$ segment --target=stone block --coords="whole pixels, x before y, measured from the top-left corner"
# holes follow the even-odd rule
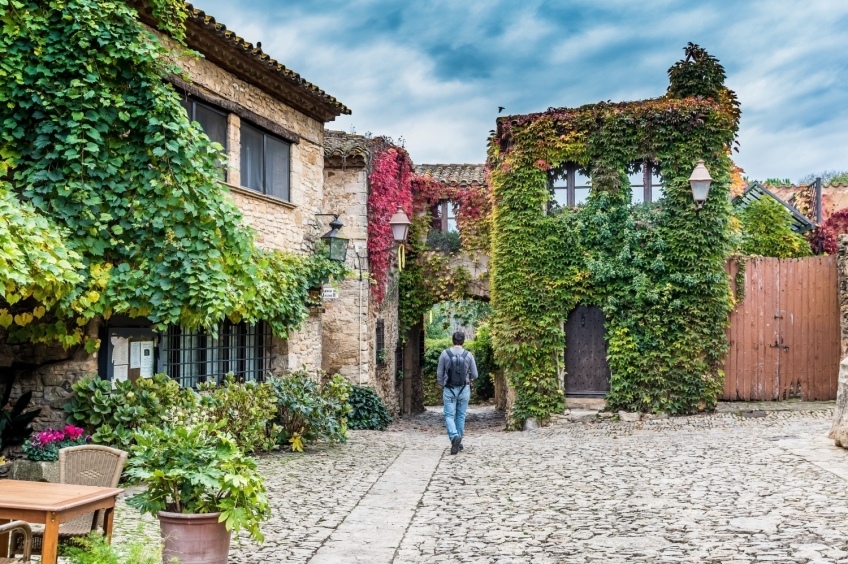
[[[10,474],[10,478],[16,480],[59,483],[59,466],[58,461],[49,462],[39,461],[34,461],[23,459],[13,461]]]
[[[637,422],[641,420],[642,414],[637,412],[631,412],[619,411],[618,413],[620,421],[625,422]]]

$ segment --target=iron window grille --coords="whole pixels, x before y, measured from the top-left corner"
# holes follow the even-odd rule
[[[211,141],[218,143],[223,147],[226,153],[228,142],[227,130],[228,126],[227,119],[227,113],[212,106],[199,101],[191,97],[186,97],[181,100],[181,104],[186,111],[189,119],[198,123]],[[225,173],[225,168],[222,162],[219,161],[219,176],[223,181]]]
[[[270,355],[272,334],[268,325],[263,322],[249,325],[243,322],[236,324],[229,321],[223,321],[211,333],[204,329],[187,329],[176,326],[169,327],[163,340],[162,355],[165,373],[178,382],[181,387],[193,387],[202,382],[221,382],[228,373],[232,373],[239,381],[263,381],[270,368]]]
[[[240,128],[241,147],[240,152],[241,185],[246,188],[290,202],[290,173],[291,143],[269,134],[242,121]]]
[[[378,319],[376,322],[376,333],[375,337],[376,343],[376,358],[377,364],[382,366],[386,364],[385,335],[384,324],[384,320]]]

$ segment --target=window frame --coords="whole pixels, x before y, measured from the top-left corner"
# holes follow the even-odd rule
[[[242,120],[240,125],[239,136],[240,147],[239,148],[240,164],[239,185],[243,188],[284,202],[291,203],[292,199],[291,173],[292,157],[292,148],[294,143],[270,132],[255,124]],[[254,131],[262,136],[262,189],[260,190],[247,186],[244,182],[245,169],[242,160],[243,132],[245,127]],[[269,136],[273,140],[288,146],[288,155],[286,187],[286,198],[268,192],[267,157]]]
[[[551,205],[559,205],[556,196],[556,190],[566,190],[566,207],[574,207],[582,204],[576,204],[578,189],[592,189],[591,184],[576,186],[577,173],[580,167],[573,163],[567,163],[551,171],[549,181],[549,188],[551,192]],[[662,195],[655,200],[653,196],[654,188],[664,189],[664,182],[654,182],[654,173],[661,178],[658,165],[651,160],[647,159],[637,165],[642,169],[642,184],[634,186],[643,188],[643,202],[651,203],[660,199]],[[557,184],[557,180],[565,180],[565,185]]]
[[[227,320],[216,324],[214,336],[204,328],[188,329],[174,325],[168,327],[162,337],[160,354],[162,370],[172,379],[178,382],[181,388],[188,387],[194,388],[200,383],[212,381],[220,383],[228,373],[232,372],[238,381],[264,381],[271,364],[272,333],[268,324],[261,321],[252,325],[245,322],[234,323]],[[208,370],[210,365],[227,370]],[[236,351],[236,358],[231,357],[232,351]],[[249,369],[250,365],[255,363],[254,368]],[[247,344],[252,337],[253,343]]]

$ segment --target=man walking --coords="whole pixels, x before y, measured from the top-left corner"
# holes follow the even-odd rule
[[[466,414],[470,398],[470,390],[472,381],[478,377],[478,373],[475,360],[471,352],[463,348],[465,337],[464,332],[458,331],[452,335],[453,347],[445,350],[440,354],[437,371],[437,380],[439,385],[443,387],[443,397],[445,422],[448,435],[451,442],[451,454],[456,455],[462,448],[462,442]]]

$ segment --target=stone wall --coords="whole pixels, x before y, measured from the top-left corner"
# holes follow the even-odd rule
[[[396,283],[394,293],[387,296],[383,304],[372,304],[371,287],[367,256],[367,201],[368,193],[367,172],[363,162],[357,165],[326,166],[324,176],[324,208],[327,212],[338,213],[343,224],[342,235],[350,240],[346,264],[353,274],[350,278],[337,286],[337,298],[325,299],[322,369],[330,373],[340,373],[353,383],[374,388],[392,412],[396,412],[398,405],[395,376],[397,372],[395,350],[398,338],[397,301]],[[377,362],[376,337],[377,319],[383,320],[384,328],[385,363]]]
[[[840,313],[841,335],[841,358],[848,356],[848,235],[843,235],[839,237],[838,247],[837,266],[838,286]]]

